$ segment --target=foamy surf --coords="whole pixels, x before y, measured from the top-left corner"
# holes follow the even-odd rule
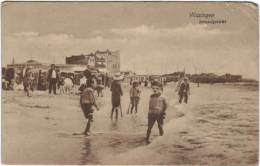
[[[174,144],[174,141],[177,145],[178,144],[178,140],[174,140],[174,135],[178,133],[179,132],[185,132],[190,125],[190,120],[192,119],[192,115],[188,113],[187,112],[185,116],[177,117],[173,118],[164,125],[164,129],[165,133],[162,137],[157,135],[152,137],[152,139],[151,143],[146,145],[147,146],[138,147],[117,155],[106,156],[100,161],[104,164],[153,164],[157,163],[158,164],[163,163],[163,160],[162,155],[160,151],[163,147]],[[185,106],[180,104],[172,104],[173,107],[174,105],[175,112],[184,111]],[[152,134],[156,130],[158,130],[157,125],[155,124],[152,130]]]

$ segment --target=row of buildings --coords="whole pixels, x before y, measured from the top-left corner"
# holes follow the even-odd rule
[[[71,57],[66,57],[66,64],[75,65],[85,65],[91,68],[93,68],[97,69],[102,72],[107,73],[115,73],[120,71],[120,52],[118,51],[111,51],[107,49],[106,51],[101,51],[97,50],[96,52],[88,54],[75,55],[69,56]]]
[[[94,53],[87,54],[73,55],[69,57],[66,57],[66,64],[55,64],[57,68],[61,71],[67,72],[71,71],[75,72],[76,71],[83,71],[87,68],[95,69],[103,73],[110,73],[112,74],[120,71],[120,52],[118,51],[113,51],[107,50],[105,51],[97,51]],[[7,68],[12,68],[17,72],[21,71],[24,67],[26,67],[31,66],[33,69],[40,70],[44,71],[49,69],[51,64],[49,63],[42,63],[35,60],[29,60],[23,63],[15,63],[9,64],[8,63]]]
[[[87,68],[95,69],[101,73],[105,73],[112,74],[120,72],[120,51],[112,51],[108,50],[102,51],[97,50],[93,53],[76,55],[71,55],[65,59],[66,64],[54,64],[59,68],[61,72],[79,72],[83,71]],[[178,81],[180,77],[184,77],[185,76],[189,78],[191,82],[208,83],[214,83],[235,82],[239,82],[244,81],[241,75],[236,75],[228,74],[220,75],[220,76],[213,73],[189,74],[185,74],[185,72],[175,72],[170,74],[158,75],[138,75],[130,71],[121,72],[125,77],[125,81],[138,80],[142,82],[146,80],[150,80],[156,78],[162,81],[170,82],[174,82]],[[34,60],[30,60],[24,63],[14,63],[7,65],[7,68],[13,68],[17,72],[21,71],[25,67],[32,66],[33,69],[45,71],[50,68],[50,64],[46,63],[42,63]]]

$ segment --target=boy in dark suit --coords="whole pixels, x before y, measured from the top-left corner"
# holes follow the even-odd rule
[[[162,84],[158,81],[154,81],[152,84],[153,93],[150,97],[149,105],[148,120],[148,126],[146,140],[147,143],[150,143],[149,139],[153,125],[157,121],[158,126],[159,130],[160,136],[162,136],[164,132],[163,129],[163,121],[165,117],[166,113],[165,112],[168,106],[166,99],[163,95],[162,97],[162,88],[163,90]]]

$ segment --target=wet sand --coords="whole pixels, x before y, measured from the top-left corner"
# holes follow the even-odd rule
[[[95,113],[94,122],[92,128],[92,135],[88,137],[81,135],[73,135],[73,133],[83,131],[86,123],[79,105],[79,96],[73,95],[50,95],[46,92],[35,92],[33,97],[29,98],[21,91],[12,92],[3,90],[2,97],[2,159],[4,164],[199,164],[222,165],[250,165],[258,163],[258,89],[244,86],[220,85],[202,85],[198,87],[192,85],[189,104],[177,104],[177,95],[174,91],[174,85],[167,85],[164,90],[164,94],[167,98],[169,103],[165,125],[165,135],[160,138],[156,123],[152,131],[152,144],[146,145],[144,141],[147,127],[147,120],[148,102],[151,89],[143,87],[141,97],[138,114],[126,115],[129,102],[128,93],[129,87],[124,85],[124,95],[122,99],[123,117],[116,121],[110,121],[111,102],[109,89],[104,90],[104,97],[96,99],[101,110]]]

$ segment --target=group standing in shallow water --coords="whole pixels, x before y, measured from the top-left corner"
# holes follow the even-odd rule
[[[94,75],[93,76],[89,70],[84,70],[84,76],[80,82],[80,86],[79,91],[81,91],[80,100],[80,105],[84,115],[87,121],[86,125],[85,130],[82,134],[89,135],[92,122],[93,122],[93,114],[95,109],[99,111],[99,109],[96,103],[94,92],[96,90],[99,98],[99,96],[103,97],[102,89],[106,87],[102,86],[101,80],[97,80]],[[166,98],[163,95],[163,84],[159,81],[154,81],[150,83],[153,91],[150,97],[149,103],[148,118],[148,126],[145,141],[150,144],[150,137],[153,126],[155,122],[157,122],[160,136],[164,135],[163,124],[166,115],[166,111],[168,106]],[[116,74],[111,82],[110,87],[111,94],[111,98],[112,108],[110,117],[113,121],[115,113],[115,121],[118,117],[119,112],[123,118],[123,115],[121,103],[121,98],[123,95],[123,91],[120,82],[122,79],[120,74]],[[128,114],[138,113],[138,106],[140,101],[141,91],[139,87],[141,83],[132,79],[131,84],[132,86],[129,91],[129,95],[130,101],[127,113]],[[186,104],[188,103],[188,97],[190,94],[190,88],[188,80],[185,76],[179,83],[176,90],[179,96],[179,103],[182,103],[183,99]],[[56,94],[56,84],[59,77],[58,73],[53,64],[48,73],[49,89],[49,93],[54,92],[52,93]],[[29,67],[24,73],[24,90],[29,94],[30,87],[32,87],[32,73]],[[145,83],[145,87],[149,84]],[[59,85],[62,86],[62,84]]]
[[[98,97],[103,97],[102,89],[108,86],[108,84],[103,85],[102,80],[95,77],[89,70],[84,70],[84,77],[80,81],[80,85],[79,89],[80,93],[80,105],[83,112],[84,116],[87,120],[85,130],[80,134],[89,135],[90,133],[91,125],[93,121],[93,114],[95,109],[99,111],[99,109],[96,103],[94,92],[97,91]],[[147,143],[150,143],[150,137],[153,126],[155,122],[157,122],[160,136],[164,135],[163,125],[166,114],[166,111],[168,106],[166,98],[163,95],[163,85],[160,81],[156,81],[151,82],[151,87],[153,91],[150,97],[149,103],[148,118],[148,126],[145,139]],[[123,91],[120,82],[123,79],[120,74],[116,74],[113,79],[109,84],[110,86],[112,107],[110,116],[111,120],[118,120],[119,113],[123,117],[121,102],[121,98],[123,95]],[[141,99],[141,95],[140,82],[131,79],[131,87],[129,91],[129,96],[130,102],[128,107],[127,114],[138,114],[138,106]],[[190,94],[190,87],[188,81],[188,79],[184,77],[179,83],[177,87],[176,91],[178,91],[179,99],[178,98],[179,103],[182,103],[183,99],[186,104],[188,103],[188,97]],[[56,95],[56,84],[60,77],[58,72],[53,64],[48,72],[49,90],[50,95],[52,91]],[[29,96],[29,92],[32,86],[32,73],[31,68],[26,69],[28,70],[24,70],[23,75],[24,89]],[[144,80],[146,81],[144,86],[147,87],[148,85],[148,80]],[[64,86],[64,83],[59,83],[59,87]],[[105,82],[110,82],[104,78]],[[107,74],[105,78],[108,78]]]
[[[99,110],[95,100],[94,91],[96,90],[99,98],[99,96],[103,97],[102,89],[108,86],[107,85],[103,86],[100,79],[99,81],[89,70],[84,70],[84,77],[80,81],[80,86],[79,91],[81,92],[80,99],[80,105],[84,115],[87,121],[86,125],[85,130],[82,134],[89,135],[92,122],[93,122],[93,114],[95,109]],[[150,83],[153,91],[150,97],[149,103],[148,118],[148,125],[145,142],[150,143],[150,136],[154,123],[157,122],[160,136],[162,136],[164,132],[163,127],[163,123],[166,115],[166,111],[168,106],[166,98],[163,95],[163,84],[159,81],[154,81]],[[116,74],[110,84],[111,98],[112,108],[110,117],[112,121],[114,119],[117,120],[120,113],[122,118],[123,116],[121,102],[121,98],[123,95],[123,91],[120,82],[123,79],[120,74]],[[130,102],[128,107],[127,114],[138,114],[138,106],[140,102],[141,89],[140,88],[140,82],[131,79],[131,86],[129,93]],[[179,99],[178,98],[179,103],[182,103],[183,99],[186,104],[188,103],[188,97],[190,94],[190,88],[188,80],[185,76],[179,83],[177,87],[176,91],[178,91]],[[49,91],[50,95],[52,91],[56,95],[56,84],[60,77],[54,65],[51,65],[51,69],[48,71]],[[24,81],[24,89],[27,93],[28,97],[30,95],[29,91],[34,89],[31,89],[32,85],[32,75],[31,68],[24,71]],[[148,82],[146,82],[144,87],[148,86]],[[65,85],[59,84],[60,87]]]
[[[163,95],[163,86],[161,82],[157,81],[152,81],[151,86],[153,92],[150,97],[149,103],[148,120],[148,126],[145,141],[150,144],[150,137],[153,126],[155,122],[157,122],[160,136],[164,134],[163,126],[167,108],[168,108],[167,100]],[[93,83],[91,74],[89,71],[85,71],[84,74],[86,78],[86,85],[87,86],[83,87],[80,99],[81,107],[85,117],[87,120],[86,130],[82,134],[89,135],[91,124],[93,121],[93,114],[94,110],[93,107],[96,107],[97,111],[99,109],[96,104],[94,94],[93,87]],[[115,118],[117,121],[119,112],[120,111],[122,117],[121,95],[123,96],[122,88],[120,82],[121,78],[120,74],[116,74],[112,81],[110,89],[111,93],[112,108],[110,117],[112,121],[115,113]],[[139,82],[133,81],[130,90],[129,94],[130,98],[130,102],[129,107],[127,113],[133,113],[133,111],[138,112],[138,103],[139,105],[141,91],[139,87]],[[188,102],[189,88],[189,84],[186,77],[182,83],[181,81],[178,91],[179,97],[179,101],[181,104],[183,97],[186,104]]]

